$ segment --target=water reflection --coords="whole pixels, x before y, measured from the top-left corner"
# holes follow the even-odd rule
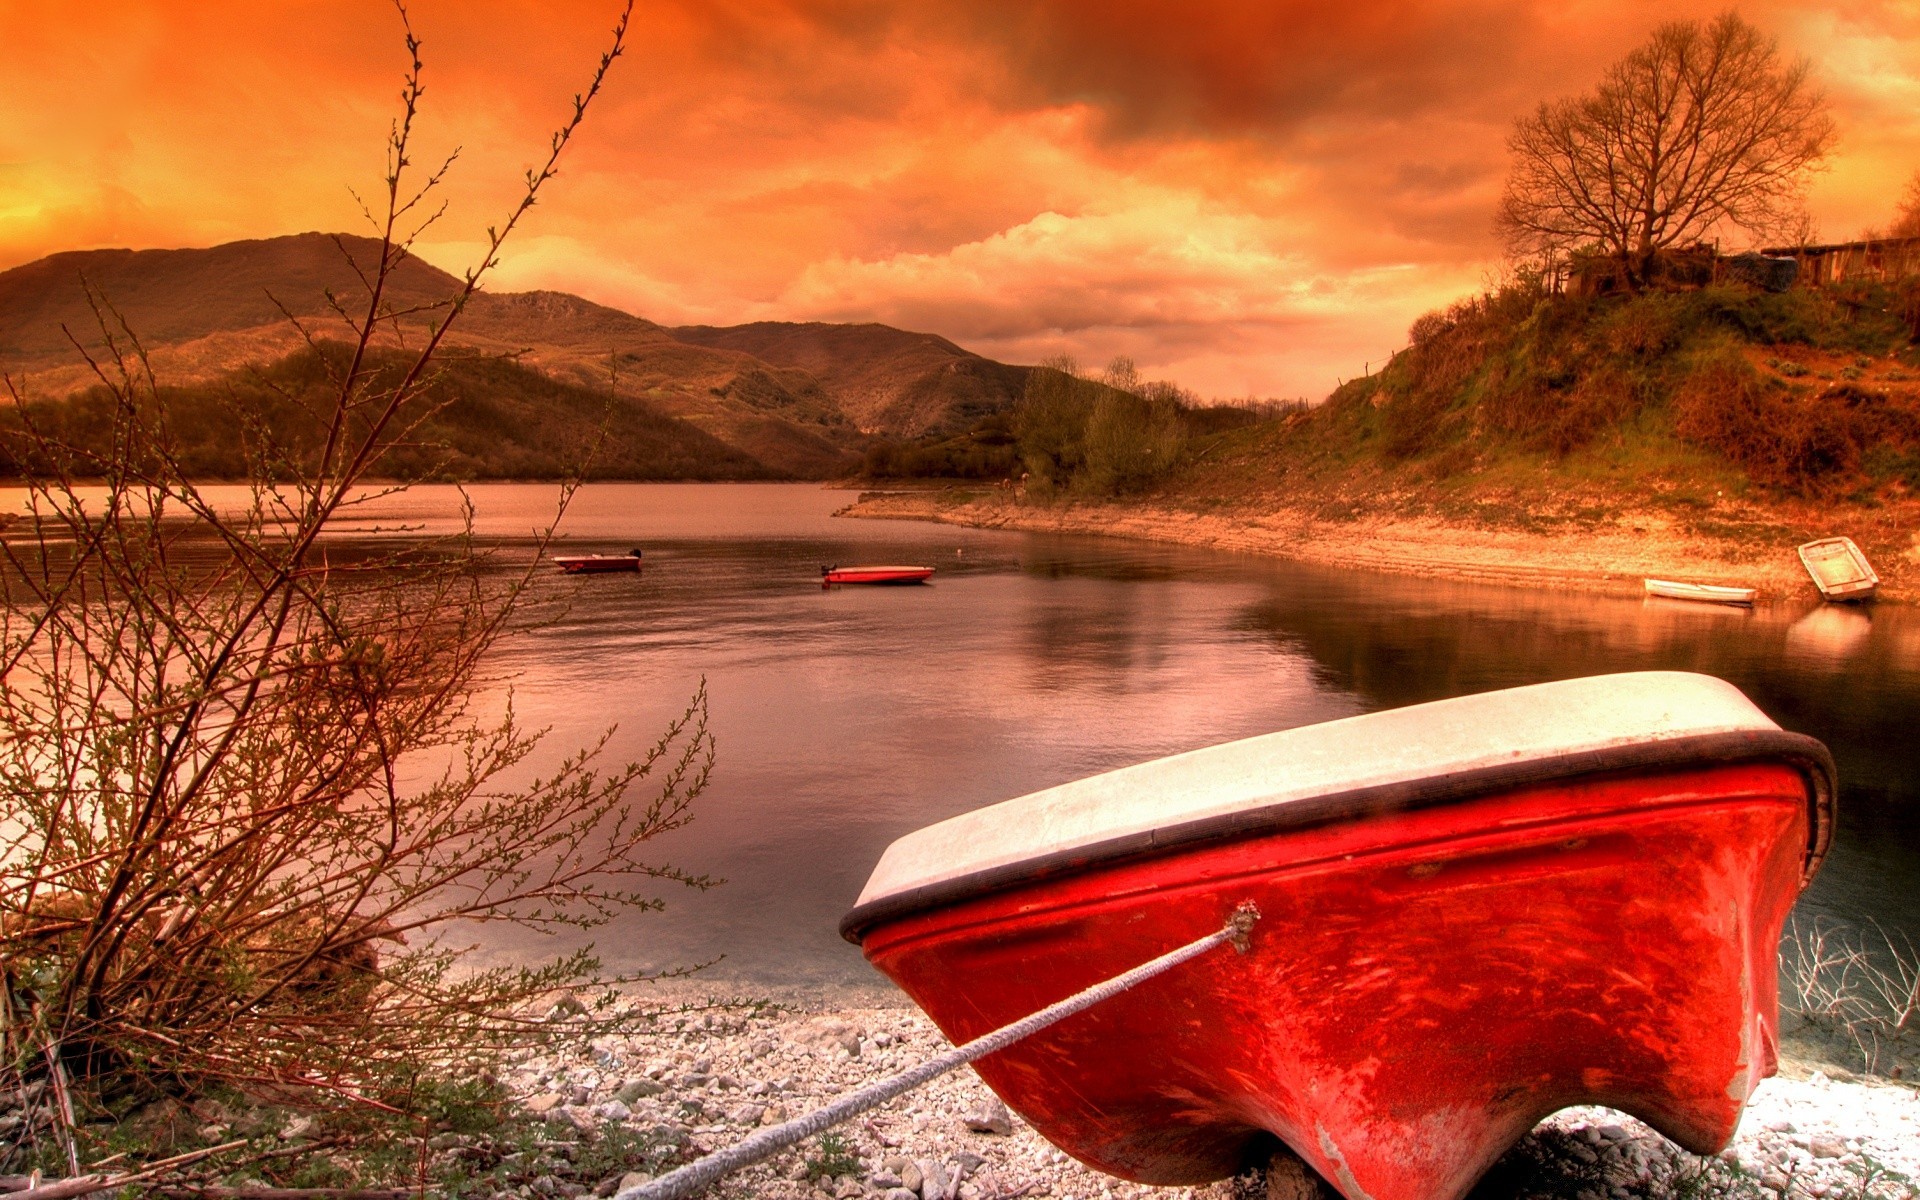
[[[1872,632],[1872,619],[1866,612],[1849,606],[1826,604],[1813,609],[1792,624],[1787,631],[1785,643],[1788,652],[1811,666],[1824,666],[1834,669],[1842,669],[1848,660],[1867,648]]]
[[[874,977],[833,930],[887,842],[948,815],[1102,770],[1208,744],[1370,710],[1495,688],[1600,672],[1656,668],[1700,670],[1731,679],[1781,724],[1824,739],[1840,762],[1842,820],[1835,851],[1804,905],[1845,919],[1870,914],[1920,939],[1920,765],[1909,725],[1920,708],[1920,614],[1898,608],[1768,607],[1751,610],[1320,571],[1253,557],[1090,538],[1063,538],[912,523],[833,520],[850,495],[798,485],[593,485],[582,492],[563,527],[570,550],[647,549],[643,573],[586,578],[542,574],[537,594],[561,607],[553,620],[503,648],[496,665],[526,723],[555,729],[538,769],[617,722],[614,754],[639,756],[705,677],[720,763],[694,824],[661,841],[658,857],[729,881],[709,893],[664,892],[667,912],[635,915],[595,935],[608,964],[621,969],[691,963],[725,955],[715,975],[746,981],[850,982]],[[459,494],[430,487],[379,501],[336,541],[337,552],[455,529]],[[499,548],[501,569],[521,560],[552,507],[552,487],[489,484],[473,489],[479,535]],[[925,588],[822,590],[821,562],[926,562],[939,572]],[[487,927],[473,938],[496,956],[552,952],[556,944]]]
[[[1611,671],[1677,669],[1706,672],[1731,680],[1782,726],[1820,738],[1834,752],[1842,783],[1840,827],[1829,863],[1802,903],[1808,911],[1847,919],[1870,915],[1912,934],[1920,928],[1920,748],[1908,727],[1920,706],[1920,615],[1906,609],[1777,606],[1746,610],[1673,602],[1661,605],[1596,597],[1370,579],[1363,584],[1277,587],[1242,615],[1242,626],[1261,631],[1278,648],[1306,650],[1325,685],[1357,694],[1369,708],[1397,706],[1487,689]]]

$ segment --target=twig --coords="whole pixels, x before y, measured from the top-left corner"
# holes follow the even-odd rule
[[[48,1041],[43,1048],[49,1069],[49,1079],[55,1095],[60,1121],[58,1136],[67,1156],[70,1176],[78,1176],[80,1172],[77,1149],[74,1137],[76,1121],[66,1074],[58,1042]]]
[[[9,1193],[16,1200],[66,1200],[143,1182],[167,1171],[248,1144],[242,1139],[157,1161],[136,1172],[113,1175],[88,1175],[42,1183]]]
[[[338,1187],[219,1187],[196,1185],[169,1185],[153,1189],[163,1196],[214,1196],[220,1200],[231,1198],[238,1200],[402,1200],[417,1193],[414,1188],[393,1187],[360,1188]]]
[[[350,1145],[353,1140],[345,1135],[310,1141],[304,1141],[294,1145],[263,1152],[226,1163],[222,1169],[229,1173],[257,1166],[262,1163],[274,1160],[311,1154],[320,1151]],[[201,1185],[184,1183],[166,1186],[196,1187]]]

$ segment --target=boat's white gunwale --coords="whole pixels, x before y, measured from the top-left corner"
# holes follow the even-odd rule
[[[1673,672],[1648,672],[1537,685],[1369,714],[1216,746],[1129,767],[966,813],[900,838],[884,854],[842,930],[851,933],[884,910],[913,907],[1052,871],[1052,863],[1107,861],[1201,839],[1363,816],[1383,810],[1447,802],[1519,782],[1701,759],[1756,757],[1807,759],[1809,774],[1831,779],[1831,764],[1818,742],[1782,731],[1732,686],[1711,677]],[[1376,744],[1392,746],[1381,764],[1312,761],[1361,751]],[[1305,777],[1290,788],[1257,776],[1283,766]],[[1824,851],[1826,830],[1819,828],[1811,856]]]
[[[1065,875],[1159,855],[1201,849],[1213,844],[1467,801],[1496,793],[1578,777],[1595,778],[1608,774],[1639,774],[1682,766],[1777,762],[1795,767],[1806,781],[1809,812],[1809,838],[1802,879],[1810,880],[1823,861],[1832,839],[1836,795],[1835,774],[1829,753],[1816,739],[1780,730],[1772,734],[1731,733],[1633,747],[1650,753],[1518,764],[1514,770],[1491,769],[1433,781],[1421,789],[1382,787],[1326,798],[1314,805],[1286,804],[1129,837],[950,878],[858,903],[840,922],[842,936],[858,945],[868,929],[898,918]]]

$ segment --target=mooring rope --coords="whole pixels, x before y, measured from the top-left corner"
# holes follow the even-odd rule
[[[619,1192],[613,1200],[686,1200],[726,1175],[757,1162],[957,1068],[1013,1044],[1061,1020],[1112,997],[1228,942],[1244,953],[1248,946],[1248,934],[1260,913],[1250,901],[1239,906],[1223,928],[1086,989],[1022,1019],[963,1044],[907,1070],[852,1093],[823,1108],[756,1133],[731,1147],[715,1152],[652,1181]]]

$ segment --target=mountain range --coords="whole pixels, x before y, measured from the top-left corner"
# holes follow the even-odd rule
[[[507,387],[520,401],[489,410],[487,436],[511,442],[552,442],[557,430],[536,428],[547,405],[575,414],[558,432],[574,427],[594,396],[613,397],[611,437],[663,450],[634,457],[634,469],[680,477],[821,478],[850,471],[867,445],[954,433],[1016,401],[1030,369],[988,360],[938,336],[879,325],[764,322],[728,327],[668,327],[564,292],[478,293],[453,328],[447,343],[460,355],[512,364],[545,378],[538,385],[506,367],[453,373],[451,387],[475,392]],[[310,233],[195,249],[62,252],[0,273],[0,366],[32,399],[72,398],[97,382],[74,342],[93,349],[103,343],[102,326],[131,329],[168,385],[224,387],[309,351],[293,317],[322,339],[348,340],[353,331],[331,306],[336,297],[350,313],[365,307],[361,271],[379,260],[377,240]],[[384,295],[393,311],[424,309],[458,292],[458,278],[410,255],[393,270]],[[406,319],[418,333],[430,317],[424,310]],[[111,309],[96,312],[88,289]]]

